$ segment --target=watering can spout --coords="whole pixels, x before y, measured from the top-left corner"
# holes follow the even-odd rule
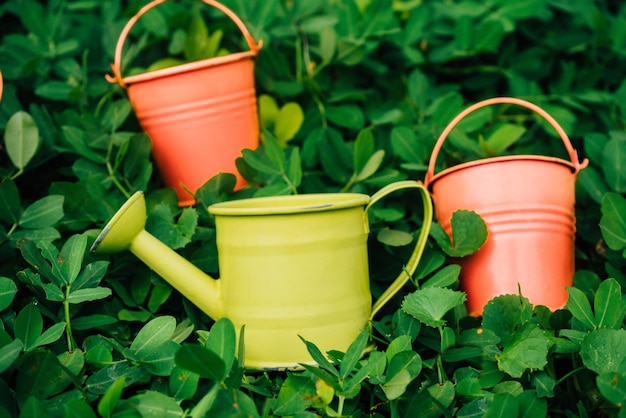
[[[220,293],[220,281],[214,279],[185,259],[145,230],[146,216],[146,206],[143,192],[137,192],[122,206],[101,232],[91,248],[91,252],[97,254],[109,254],[128,250],[169,283],[178,291],[212,318],[216,320],[224,316]]]

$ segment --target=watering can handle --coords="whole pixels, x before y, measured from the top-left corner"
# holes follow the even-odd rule
[[[120,34],[116,47],[114,55],[114,61],[111,65],[113,76],[106,75],[107,80],[112,83],[116,82],[124,87],[123,79],[121,73],[121,63],[123,46],[130,31],[139,19],[143,15],[156,6],[170,0],[155,0],[143,6],[127,23]],[[237,26],[244,36],[250,50],[255,54],[261,49],[263,43],[262,40],[257,44],[253,37],[239,17],[231,10],[215,0],[201,0],[206,4],[219,10],[229,17]]]
[[[420,182],[409,180],[392,183],[384,187],[372,196],[365,210],[366,217],[370,207],[389,194],[402,189],[417,188],[421,192],[424,210],[424,217],[422,227],[412,254],[400,274],[375,302],[370,315],[370,319],[403,287],[415,271],[424,250],[429,234],[433,216],[432,211],[432,203],[430,195],[425,186]]]
[[[562,127],[559,124],[551,115],[537,105],[521,99],[509,97],[496,97],[479,102],[467,108],[457,115],[446,127],[439,137],[435,145],[430,158],[429,164],[424,183],[427,188],[433,179],[436,161],[444,142],[448,136],[461,120],[471,113],[481,108],[496,104],[515,104],[533,111],[545,119],[555,130],[563,142],[576,173],[587,165],[588,161],[586,159],[580,164],[577,153],[573,147],[569,138]]]

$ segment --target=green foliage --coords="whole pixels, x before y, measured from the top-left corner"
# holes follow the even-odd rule
[[[381,0],[257,1],[223,0],[264,45],[254,63],[262,146],[242,151],[236,166],[250,185],[236,190],[233,173],[217,174],[195,192],[196,206],[179,209],[174,191],[164,188],[151,156],[151,142],[139,125],[125,89],[105,81],[121,29],[145,2],[7,0],[0,5],[0,68],[4,81],[0,120],[0,416],[68,417],[245,416],[257,417],[562,416],[626,416],[625,304],[626,274],[626,81],[626,7],[618,2],[546,0],[442,1]],[[346,351],[321,352],[311,341],[302,341],[318,365],[303,365],[301,370],[244,370],[245,348],[229,319],[210,320],[132,255],[122,254],[97,258],[86,251],[97,234],[128,196],[141,189],[147,195],[148,231],[212,276],[219,272],[214,220],[206,209],[211,203],[248,197],[289,194],[349,192],[371,194],[395,180],[423,180],[436,137],[455,115],[472,102],[499,95],[522,97],[543,107],[562,125],[581,157],[589,158],[589,166],[580,172],[576,188],[576,273],[566,306],[553,312],[517,294],[493,297],[479,319],[466,315],[460,267],[446,259],[471,256],[488,238],[486,224],[475,213],[461,209],[453,215],[450,235],[437,223],[412,282],[387,305]],[[138,21],[125,43],[122,66],[124,76],[248,50],[241,32],[228,17],[197,0],[161,3]],[[508,106],[484,108],[466,117],[450,135],[437,161],[437,171],[471,160],[509,154],[537,154],[568,158],[553,129],[534,114]],[[408,193],[371,207],[369,248],[372,297],[377,298],[406,260],[407,245],[421,226],[421,208]]]

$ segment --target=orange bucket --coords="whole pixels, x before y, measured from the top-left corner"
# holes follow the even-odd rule
[[[193,193],[211,177],[221,172],[229,172],[237,175],[237,188],[246,184],[236,169],[235,161],[243,149],[255,149],[259,142],[259,130],[256,95],[254,81],[254,61],[263,43],[257,43],[236,14],[218,2],[211,0],[201,0],[225,14],[239,27],[250,50],[179,65],[123,78],[121,74],[121,63],[123,46],[130,31],[139,18],[151,9],[168,0],[155,0],[141,8],[127,23],[118,39],[112,68],[113,76],[106,76],[109,82],[118,83],[127,90],[128,97],[142,127],[151,139],[153,157],[166,185],[176,191],[180,207],[195,204]]]
[[[578,162],[578,157],[568,137],[556,120],[538,106],[520,99],[502,97],[490,99],[474,104],[457,115],[442,132],[433,149],[424,183],[431,191],[437,219],[451,237],[450,220],[454,211],[461,209],[472,210],[479,214],[487,225],[489,235],[483,247],[473,255],[457,260],[461,267],[460,285],[467,294],[467,305],[470,315],[481,315],[485,304],[497,295],[521,293],[535,305],[543,305],[553,310],[563,307],[567,300],[566,286],[572,286],[575,269],[574,265],[575,217],[575,184],[578,172],[587,165],[588,161]],[[502,156],[464,163],[434,174],[437,157],[446,138],[461,120],[478,109],[495,104],[515,104],[534,111],[546,120],[558,133],[569,155],[570,161],[552,157],[525,155]]]

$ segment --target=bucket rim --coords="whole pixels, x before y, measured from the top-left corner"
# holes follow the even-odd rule
[[[313,213],[366,206],[370,200],[370,196],[358,193],[312,193],[308,194],[278,196],[256,197],[229,201],[212,204],[207,208],[210,214],[223,216],[254,216],[300,214]]]
[[[459,171],[478,166],[513,161],[530,161],[551,163],[555,163],[569,168],[573,175],[575,175],[579,172],[577,165],[576,165],[570,161],[555,157],[539,155],[510,155],[506,156],[499,156],[475,160],[459,164],[445,169],[434,175],[430,180],[427,188],[432,191],[433,184],[438,180]]]
[[[129,87],[133,84],[149,81],[159,78],[178,75],[185,73],[233,63],[249,59],[254,60],[257,55],[257,51],[244,51],[223,56],[215,57],[202,60],[185,63],[157,70],[145,72],[125,77],[120,81],[124,86]]]

